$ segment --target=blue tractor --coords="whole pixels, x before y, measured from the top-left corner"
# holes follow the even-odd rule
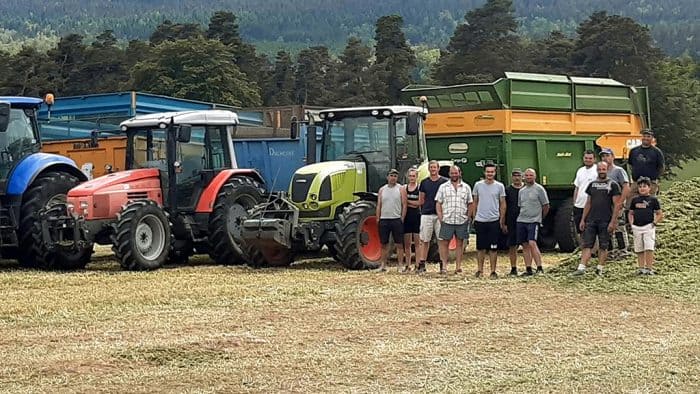
[[[17,259],[22,266],[49,269],[69,269],[82,268],[89,261],[92,248],[68,252],[54,252],[43,246],[38,211],[57,203],[65,202],[68,191],[87,179],[71,159],[59,155],[40,153],[41,142],[36,112],[43,100],[37,98],[0,96],[0,257],[4,259]],[[47,97],[47,104],[51,104],[52,97]]]

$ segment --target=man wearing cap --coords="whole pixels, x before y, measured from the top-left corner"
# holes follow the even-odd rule
[[[511,173],[511,184],[506,189],[506,228],[507,244],[511,267],[510,276],[518,276],[517,267],[517,251],[519,244],[517,238],[517,218],[520,212],[519,203],[519,193],[523,185],[523,176],[521,168],[514,168]]]
[[[386,264],[389,253],[389,238],[392,237],[396,248],[397,257],[399,262],[403,261],[403,221],[406,215],[407,209],[407,196],[406,189],[397,183],[399,173],[397,169],[392,169],[388,172],[387,179],[387,184],[381,187],[378,192],[376,215],[379,219],[378,227],[380,240],[382,246],[381,261],[379,269],[386,272]]]
[[[628,162],[631,168],[633,184],[632,182],[630,201],[635,196],[639,195],[636,180],[643,176],[651,179],[652,184],[651,191],[651,195],[656,195],[658,191],[659,178],[663,174],[665,162],[663,153],[660,149],[652,145],[654,134],[651,130],[647,129],[642,131],[642,144],[630,150]]]

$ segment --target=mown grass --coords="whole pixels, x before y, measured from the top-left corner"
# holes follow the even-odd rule
[[[564,285],[556,278],[475,279],[470,274],[439,276],[433,266],[427,275],[345,271],[328,259],[300,262],[287,269],[254,270],[243,267],[212,266],[207,258],[197,258],[193,265],[142,273],[120,272],[113,260],[103,258],[80,273],[52,273],[22,270],[8,263],[0,273],[4,301],[0,306],[0,357],[3,361],[0,390],[7,392],[396,392],[700,392],[699,303],[682,295],[669,299],[654,290],[639,296]],[[548,255],[547,267],[555,266],[562,255]],[[474,263],[470,252],[466,271],[470,273]],[[501,274],[507,273],[507,263],[501,258]]]

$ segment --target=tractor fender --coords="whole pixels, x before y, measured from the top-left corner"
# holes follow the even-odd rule
[[[82,182],[87,180],[86,175],[80,170],[72,159],[60,155],[44,153],[35,153],[28,156],[19,162],[11,172],[8,178],[7,195],[22,195],[40,174],[47,171],[51,171],[67,173],[76,177]]]
[[[264,185],[264,180],[260,174],[254,169],[228,169],[222,171],[216,175],[209,185],[204,189],[196,206],[195,211],[197,213],[209,213],[213,212],[215,202],[220,190],[229,179],[235,176],[243,176],[248,177]]]
[[[358,200],[377,202],[378,198],[378,193],[368,192],[356,192],[352,194],[360,198]]]

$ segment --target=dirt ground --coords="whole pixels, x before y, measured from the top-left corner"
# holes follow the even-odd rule
[[[495,280],[473,278],[471,255],[464,275],[439,276],[434,265],[428,275],[345,271],[329,259],[300,262],[287,269],[252,270],[248,268],[215,266],[205,257],[195,259],[195,264],[143,273],[120,272],[116,263],[105,256],[81,273],[58,273],[23,270],[10,263],[1,264],[0,347],[0,390],[4,392],[409,392],[700,392],[700,308],[695,299],[670,299],[659,294],[628,295],[566,287],[545,278],[503,278]],[[501,258],[501,274],[507,273],[507,262]],[[561,256],[548,256],[549,265]]]

